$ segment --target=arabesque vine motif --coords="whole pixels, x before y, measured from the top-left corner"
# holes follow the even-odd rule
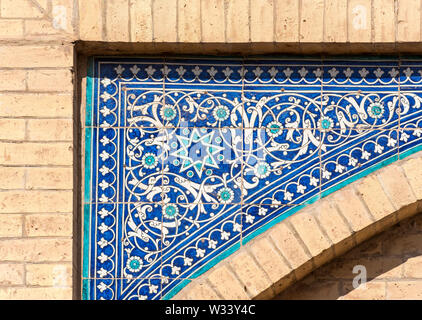
[[[86,121],[92,137],[92,158],[96,160],[91,167],[90,240],[92,256],[86,280],[89,299],[161,299],[193,277],[196,271],[276,219],[320,196],[323,192],[372,166],[422,143],[422,94],[414,86],[421,83],[422,66],[410,64],[402,70],[392,62],[346,64],[334,63],[327,67],[316,62],[251,64],[228,61],[189,63],[180,62],[166,65],[159,61],[119,61],[95,59],[92,120]]]

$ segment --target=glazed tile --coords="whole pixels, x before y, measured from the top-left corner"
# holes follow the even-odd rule
[[[251,58],[227,57],[133,57],[129,58],[101,57],[92,59],[88,79],[86,116],[83,147],[84,214],[83,269],[83,299],[169,299],[188,283],[267,229],[308,205],[351,182],[422,148],[422,109],[420,103],[422,95],[422,62],[417,59],[400,60],[393,58],[335,58],[255,57]]]
[[[422,140],[422,128],[415,128],[411,129],[400,129],[398,132],[398,138],[399,136],[398,142],[399,154],[400,160],[407,156],[413,153],[421,150]]]
[[[331,130],[322,132],[322,139],[323,145],[321,149],[321,195],[324,196],[329,193],[329,190],[334,190],[342,187],[345,183],[349,183],[361,177],[364,172],[371,172],[381,166],[397,160],[398,154],[398,140],[397,129],[387,130],[353,130],[344,131],[340,130]]]
[[[277,127],[262,129],[244,129],[243,182],[243,199],[242,203],[247,204],[263,203],[270,204],[299,204],[307,202],[309,198],[319,195],[320,175],[319,149],[321,145],[320,131],[313,129],[281,129]]]

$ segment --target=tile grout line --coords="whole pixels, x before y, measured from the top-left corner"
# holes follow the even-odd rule
[[[241,115],[242,119],[241,124],[241,136],[242,140],[241,153],[241,181],[240,190],[241,194],[240,205],[240,222],[241,226],[240,239],[240,247],[244,246],[243,245],[243,224],[244,216],[243,218],[244,194],[244,175],[245,163],[244,165],[245,157],[245,136],[244,125],[245,107],[244,102],[245,104],[244,80],[245,76],[243,71],[242,74],[242,78],[241,101],[241,109],[242,113]],[[245,56],[242,56],[242,71],[245,67]],[[250,7],[250,1],[249,4]]]
[[[240,128],[242,135],[242,146],[241,179],[240,188],[241,192],[240,203],[241,210],[240,213],[241,223],[240,246],[243,246],[244,230],[243,221],[243,207],[248,203],[245,203],[244,188],[244,172],[245,168],[244,157],[245,146],[244,141],[244,134],[245,128],[243,118],[246,117],[245,112],[244,98],[245,92],[245,76],[242,74],[242,87],[241,92],[242,98],[241,102],[242,112],[242,122]],[[322,151],[321,147],[323,143],[323,138],[322,140],[323,133],[321,129],[316,126],[314,127],[319,135],[320,143],[319,152],[318,152],[320,176],[319,191],[319,200],[322,195],[322,169],[323,165],[322,160]],[[164,215],[161,213],[161,239],[160,254],[161,252],[160,261],[160,279],[161,281],[160,286],[163,288],[162,282],[164,277],[162,272],[163,268],[163,252],[164,242],[163,231]],[[164,170],[165,168],[163,160],[161,171],[161,198],[160,202],[163,207],[165,203],[163,196],[164,196]],[[324,113],[323,107],[324,83],[323,73],[322,74],[320,94],[321,94],[320,100],[321,102],[321,113],[320,117],[322,117]],[[163,98],[161,103],[165,106],[166,102],[166,75],[163,75]],[[401,122],[400,111],[398,117],[398,129],[383,129],[381,130],[395,131],[399,134],[401,126]],[[399,60],[399,105],[400,107],[401,87],[400,72],[401,60]],[[247,57],[242,57],[242,68],[244,68]],[[323,59],[321,59],[321,67],[323,72],[325,68]],[[163,66],[166,67],[166,58],[164,58]],[[398,156],[400,159],[400,150],[398,144]],[[376,131],[378,129],[370,128],[371,131]],[[163,293],[161,289],[160,296],[162,299]],[[303,128],[303,130],[309,130],[309,128]],[[342,130],[340,129],[333,129],[333,131],[338,130]],[[179,278],[182,279],[191,279],[189,278]],[[164,141],[162,147],[164,149]],[[256,129],[256,126],[251,128]],[[258,204],[255,201],[253,204]],[[158,279],[156,278],[148,278],[151,279]],[[216,128],[209,128],[214,130]],[[219,201],[217,204],[221,204]]]
[[[323,133],[321,129],[321,127],[319,130],[317,129],[319,132],[320,143],[319,150],[319,171],[320,176],[319,187],[319,195],[318,199],[319,201],[322,197],[322,147],[324,142],[323,139]],[[324,86],[324,75],[325,69],[324,60],[325,59],[321,58],[322,77],[321,82],[321,98],[320,96],[321,110],[320,119],[324,118],[323,117],[323,102]]]
[[[398,112],[399,110],[398,117],[397,137],[397,160],[400,160],[400,140],[401,120],[401,56],[399,52],[398,61],[398,108]]]
[[[163,233],[164,216],[163,212],[165,204],[164,199],[164,172],[165,166],[164,155],[165,157],[164,150],[165,143],[164,138],[161,147],[163,156],[162,155],[161,182],[161,225],[160,227],[161,231],[160,256],[160,300],[162,300],[163,296],[163,253],[164,242]],[[166,76],[167,75],[163,74],[163,91],[162,108],[166,107],[166,96],[165,91],[166,85]],[[167,65],[167,61],[164,55],[163,62],[163,68],[165,69]],[[165,128],[163,134],[167,137],[166,129]]]

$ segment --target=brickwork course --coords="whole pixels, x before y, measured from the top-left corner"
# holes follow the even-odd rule
[[[335,51],[344,53],[421,51],[421,0],[73,0],[0,0],[0,177],[0,299],[71,299],[80,297],[79,260],[77,244],[80,236],[78,197],[81,191],[77,175],[80,116],[79,81],[84,87],[84,77],[76,58],[92,54],[157,52],[194,53],[319,53]],[[372,236],[419,211],[422,197],[421,155],[416,154],[411,158],[389,166],[333,194],[273,228],[190,284],[175,298],[271,298],[322,265]],[[377,197],[367,197],[376,190]]]

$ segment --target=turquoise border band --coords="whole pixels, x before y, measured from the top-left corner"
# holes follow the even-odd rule
[[[90,204],[86,204],[90,202],[91,167],[91,156],[92,130],[85,129],[85,149],[83,150],[85,159],[84,166],[84,194],[82,198],[84,202],[83,209],[83,237],[82,276],[82,300],[90,300],[90,294],[88,277],[89,273],[89,266],[90,262],[89,260],[90,254],[89,256],[90,226]],[[93,106],[92,104],[93,100],[92,94],[94,71],[94,59],[90,57],[88,64],[86,97],[86,106],[85,111],[86,115],[85,120],[85,124],[90,123],[92,118]]]

